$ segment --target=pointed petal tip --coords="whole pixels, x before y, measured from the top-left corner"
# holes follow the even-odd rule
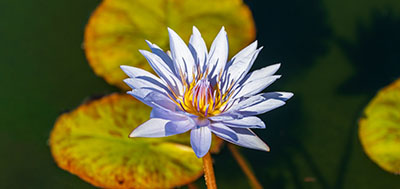
[[[131,78],[127,78],[123,79],[124,82],[128,84],[128,83]]]
[[[192,30],[193,32],[193,34],[200,35],[200,32],[196,26],[193,26]]]
[[[152,53],[146,50],[139,49],[138,51],[144,56],[146,57],[147,56],[150,54],[152,54]]]
[[[127,75],[129,76],[130,74],[130,69],[133,67],[125,65],[120,65],[120,69]]]
[[[261,146],[259,146],[261,147],[257,149],[259,150],[269,152],[270,152],[270,148],[265,142],[261,140],[261,141],[263,145]]]
[[[134,138],[138,136],[135,131],[134,129],[129,135],[128,137],[130,138]]]
[[[177,35],[175,31],[169,27],[167,27],[167,28],[169,35],[174,34],[176,34]]]
[[[258,40],[256,40],[252,42],[249,46],[255,46],[255,49],[258,45]]]
[[[178,34],[172,29],[168,27],[167,30],[168,30],[168,34],[170,41],[171,44],[171,39],[177,36]]]
[[[292,98],[294,95],[294,93],[290,92],[285,92],[286,94],[285,95],[287,98],[288,99]]]
[[[209,151],[206,152],[198,150],[193,149],[194,152],[197,158],[201,158],[205,156],[208,152]]]
[[[149,40],[145,40],[145,41],[147,44],[147,45],[151,47],[152,45],[153,47],[153,42],[152,44]]]
[[[207,153],[203,154],[199,154],[199,152],[194,151],[197,158],[201,158],[205,156]]]
[[[207,154],[211,146],[212,136],[210,129],[207,127],[202,127],[198,128],[193,128],[190,133],[190,142],[193,150],[197,157],[200,158]]]
[[[124,65],[120,65],[120,67],[123,71],[124,70],[130,67],[131,66]]]
[[[222,26],[220,32],[221,33],[225,34],[226,35],[227,34],[225,30],[225,28],[226,27]]]

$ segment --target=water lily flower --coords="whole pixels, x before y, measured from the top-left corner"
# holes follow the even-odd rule
[[[129,136],[134,137],[163,137],[182,133],[190,131],[191,145],[198,158],[203,157],[209,150],[212,138],[212,133],[225,140],[240,146],[260,150],[269,151],[269,147],[250,129],[266,128],[264,122],[255,115],[264,113],[284,105],[286,100],[292,97],[293,93],[285,92],[277,92],[259,93],[281,76],[274,75],[281,65],[279,63],[248,73],[262,47],[257,49],[257,40],[242,50],[228,62],[228,38],[223,26],[208,51],[206,45],[197,28],[193,26],[193,31],[188,46],[172,29],[168,28],[170,44],[170,51],[166,52],[156,45],[146,40],[152,52],[144,50],[140,51],[158,76],[139,68],[127,66],[120,67],[130,78],[124,80],[132,89],[128,93],[152,108],[150,119],[135,129]]]

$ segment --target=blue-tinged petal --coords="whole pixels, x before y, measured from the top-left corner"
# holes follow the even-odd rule
[[[141,76],[151,78],[159,82],[160,83],[165,83],[162,80],[153,74],[145,70],[139,68],[123,65],[120,66],[120,67],[128,76],[132,78]]]
[[[147,105],[153,108],[159,108],[174,111],[178,108],[176,104],[168,97],[167,98],[166,94],[160,93],[154,90],[141,88],[142,89],[135,89],[131,91],[126,92],[133,96]]]
[[[168,122],[170,122],[170,120],[161,119],[157,118],[154,118],[147,121],[141,125],[139,126],[134,130],[133,130],[129,136],[130,137],[163,137],[168,136],[165,131],[165,127]]]
[[[244,98],[243,98],[234,105],[230,110],[235,110],[247,108],[265,101],[269,99],[273,99],[278,100],[285,101],[289,99],[293,96],[293,93],[287,92],[270,92],[266,93],[261,93],[250,97]]]
[[[285,104],[285,101],[292,97],[294,93],[286,92],[270,92],[268,93],[263,93],[249,97],[250,98],[245,98],[238,103],[232,106],[227,112],[222,114],[221,116],[225,114],[230,115],[235,115],[237,114],[246,116],[253,115],[261,114],[279,107]]]
[[[170,56],[165,52],[157,45],[150,42],[151,41],[146,40],[146,42],[150,48],[152,52],[161,58],[168,67],[171,72],[175,74],[176,77],[180,76],[178,75],[180,74],[176,72],[174,64]]]
[[[191,130],[191,135],[190,139],[191,141],[191,145],[197,157],[200,158],[207,154],[210,148],[212,138],[210,129],[206,126],[200,127],[197,126]]]
[[[242,109],[239,110],[240,113],[244,115],[255,115],[262,114],[277,108],[284,105],[285,103],[284,101],[275,99],[267,99],[267,100],[249,107]]]
[[[269,151],[270,149],[260,138],[256,136],[256,134],[249,129],[247,128],[237,128],[231,127],[233,128],[229,128],[236,134],[237,138],[237,141],[232,138],[226,135],[222,135],[216,132],[212,132],[215,134],[219,137],[227,141],[232,143],[243,147],[255,149],[265,151]]]
[[[238,141],[229,141],[240,146],[247,147],[245,148],[250,148],[265,151],[270,151],[270,149],[267,144],[264,143],[254,132],[247,128],[232,128],[232,130],[234,130],[238,136]]]
[[[179,36],[176,32],[169,28],[168,28],[170,43],[170,47],[172,58],[175,63],[175,69],[178,74],[180,69],[182,72],[187,74],[187,78],[184,79],[188,79],[190,83],[193,78],[193,71],[195,71],[195,62],[191,53],[188,47],[185,43]]]
[[[170,92],[168,88],[163,84],[152,78],[151,78],[144,76],[140,76],[135,78],[130,78],[124,79],[124,81],[127,85],[133,89],[138,89],[142,88],[151,89],[162,93],[169,94]]]
[[[171,121],[166,124],[165,129],[166,135],[171,135],[180,134],[188,131],[196,126],[193,120],[191,119],[185,119],[187,120],[177,121]]]
[[[276,73],[278,69],[279,69],[281,64],[279,63],[277,64],[276,64],[264,67],[264,68],[256,70],[245,76],[241,83],[245,84],[256,80],[261,79],[266,77],[271,76]]]
[[[233,141],[237,141],[239,139],[238,136],[235,131],[221,123],[216,122],[211,124],[210,129],[212,132],[221,138],[227,140]]]
[[[271,98],[280,100],[285,101],[286,101],[292,97],[293,97],[294,94],[290,92],[267,92],[269,93],[265,93],[259,94],[266,99],[271,99]]]
[[[221,114],[211,117],[207,118],[215,122],[230,121],[228,120],[240,119],[244,117],[244,116],[234,111],[228,111],[230,112],[225,112]]]
[[[153,108],[150,114],[150,118],[158,118],[171,120],[176,121],[183,121],[188,119],[192,119],[190,117],[186,115],[179,111],[175,111],[157,108]]]
[[[289,99],[293,96],[293,93],[287,92],[270,92],[268,93],[263,93],[249,97],[235,99],[233,102],[228,103],[229,108],[224,112],[218,115],[209,118],[210,120],[219,122],[230,121],[236,119],[241,119],[248,116],[254,115],[261,114],[279,107],[285,104],[285,101]]]
[[[198,64],[199,67],[202,72],[205,68],[206,62],[208,56],[207,49],[205,42],[197,28],[194,25],[193,28],[193,33],[191,37],[190,38],[189,45],[189,49],[190,49],[192,53],[194,58]]]
[[[220,31],[214,40],[212,44],[210,49],[208,61],[208,65],[207,65],[211,72],[210,77],[211,78],[212,78],[220,73],[225,67],[227,61],[229,49],[228,44],[227,34],[223,26]]]
[[[246,84],[241,85],[237,88],[235,90],[234,94],[232,95],[232,99],[244,97],[248,97],[256,94],[260,92],[270,85],[275,81],[281,77],[280,75],[275,75],[273,76],[269,76],[265,77],[245,83]]]
[[[230,79],[230,80],[237,81],[243,75],[247,74],[248,70],[250,70],[251,67],[255,59],[256,54],[258,54],[257,45],[257,41],[254,41],[254,42],[242,50],[238,53],[231,59],[227,65],[226,71],[226,75],[229,75]]]
[[[227,126],[231,127],[244,128],[265,128],[265,123],[259,118],[255,116],[247,116],[249,117],[244,117],[240,119],[234,119],[221,122]]]
[[[152,118],[136,128],[134,131],[133,130],[129,136],[130,137],[162,137],[174,135],[183,133],[191,129],[195,126],[194,122],[188,119],[187,120],[179,121],[174,121],[166,119],[154,118]]]
[[[158,56],[148,51],[143,50],[139,50],[140,53],[146,58],[150,65],[157,74],[163,80],[173,89],[175,93],[180,94],[182,94],[183,90],[181,81],[175,76],[175,74],[171,72],[166,63]]]

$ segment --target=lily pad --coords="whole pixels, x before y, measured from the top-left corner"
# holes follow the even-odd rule
[[[383,169],[392,173],[400,174],[400,79],[380,91],[367,106],[364,112],[365,116],[359,121],[359,136],[365,151],[369,157]]]
[[[50,137],[50,145],[52,154],[58,166],[76,175],[95,186],[107,188],[169,188],[184,185],[192,182],[202,175],[202,161],[196,157],[190,145],[189,133],[161,138],[128,138],[129,133],[139,125],[149,119],[150,108],[128,95],[122,94],[113,94],[97,100],[94,100],[82,105],[73,111],[60,116],[56,122]],[[218,150],[221,142],[215,139],[212,147],[214,151]]]
[[[140,49],[148,49],[145,41],[146,39],[158,45],[165,50],[169,50],[167,27],[174,29],[184,39],[189,39],[192,31],[192,26],[198,27],[207,44],[210,44],[222,26],[228,31],[231,54],[232,55],[251,42],[255,39],[255,26],[251,12],[247,6],[240,0],[167,0],[104,0],[97,8],[91,16],[86,28],[85,33],[84,47],[88,61],[96,74],[102,77],[109,83],[125,90],[129,88],[122,81],[126,76],[119,68],[120,65],[127,65],[139,67],[150,71],[151,69],[145,59],[138,51]]]

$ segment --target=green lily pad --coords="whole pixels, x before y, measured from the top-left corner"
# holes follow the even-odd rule
[[[169,50],[167,27],[174,29],[184,40],[188,40],[192,32],[192,26],[198,27],[209,46],[223,25],[228,33],[231,53],[231,56],[255,39],[255,26],[251,12],[247,6],[240,0],[166,0],[104,0],[97,8],[91,16],[89,21],[86,27],[84,45],[87,58],[91,66],[96,74],[102,77],[109,83],[126,90],[129,88],[122,81],[126,76],[119,68],[120,65],[128,65],[142,68],[147,70],[151,70],[145,59],[138,51],[140,49],[148,49],[145,41],[146,39],[158,45],[165,50]]]
[[[400,174],[400,79],[380,91],[367,106],[364,112],[365,116],[359,121],[359,136],[364,149],[368,156],[383,169],[392,173]]]
[[[57,119],[49,140],[52,154],[58,166],[76,175],[95,186],[107,188],[169,188],[184,185],[192,182],[202,175],[202,161],[196,157],[190,145],[189,133],[160,138],[128,138],[129,133],[139,125],[149,119],[150,108],[128,95],[122,94],[114,94],[86,103],[71,112],[63,114]],[[212,148],[216,152],[221,144],[220,140],[214,140]]]

